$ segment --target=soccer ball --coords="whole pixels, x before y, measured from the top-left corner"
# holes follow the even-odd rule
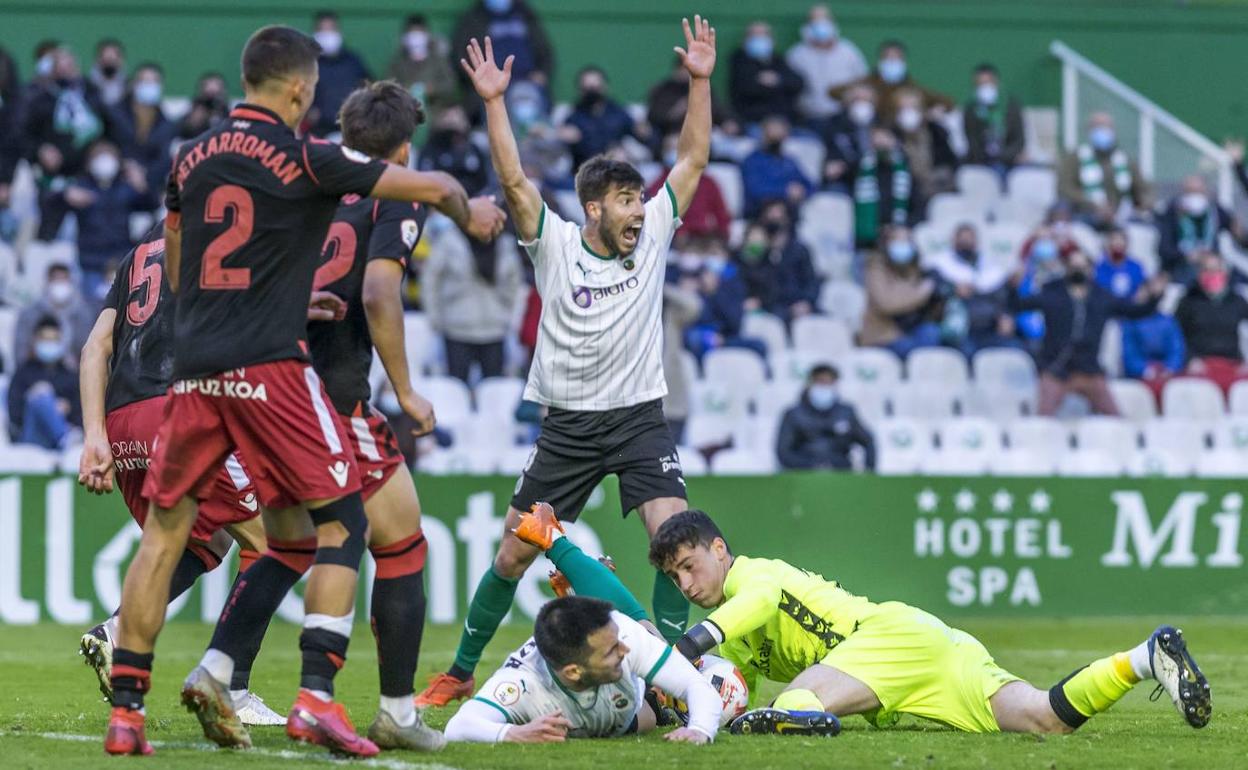
[[[723,704],[723,710],[720,721],[720,726],[725,727],[748,709],[748,688],[741,673],[731,662],[713,655],[703,655],[698,664],[698,668],[703,677],[708,681],[720,696]],[[676,709],[683,719],[688,717],[687,705],[682,701],[677,700],[675,704]]]

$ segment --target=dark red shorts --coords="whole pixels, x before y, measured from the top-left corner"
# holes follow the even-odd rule
[[[362,497],[365,502],[383,487],[395,470],[403,466],[404,460],[397,439],[385,417],[368,403],[358,406],[354,415],[339,414],[339,418],[343,423],[354,451],[362,485]]]
[[[142,527],[148,511],[148,501],[143,493],[144,483],[147,476],[151,449],[159,429],[168,396],[159,396],[126,405],[111,412],[105,418],[115,466],[117,483],[124,500],[136,522]],[[208,542],[216,532],[227,525],[253,519],[260,511],[255,488],[237,457],[231,454],[213,475],[206,496],[199,500],[198,515],[191,533],[191,540]]]
[[[161,507],[170,507],[184,496],[202,497],[216,468],[231,452],[237,451],[254,483],[261,504],[274,509],[288,508],[309,500],[332,499],[361,490],[353,448],[311,365],[295,360],[281,360],[236,369],[206,377],[176,381],[170,389],[163,420],[157,436],[144,493]]]

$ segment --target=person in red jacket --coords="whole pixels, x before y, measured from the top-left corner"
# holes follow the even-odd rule
[[[682,217],[683,223],[676,232],[673,247],[678,251],[686,247],[691,240],[713,238],[724,244],[728,243],[732,216],[728,209],[719,186],[711,176],[703,173],[689,208]],[[663,174],[649,185],[646,192],[647,199],[660,194],[668,173],[675,161],[678,134],[665,135],[662,145]]]

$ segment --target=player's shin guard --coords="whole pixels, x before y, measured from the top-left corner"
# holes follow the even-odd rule
[[[368,522],[360,494],[355,492],[318,508],[309,510],[309,514],[313,522],[317,527],[334,522],[339,523],[346,531],[348,537],[338,546],[318,545],[314,564],[327,564],[347,567],[358,570],[366,546],[368,534]]]
[[[512,605],[519,581],[502,577],[491,567],[482,578],[473,596],[454,662],[448,673],[464,682],[471,677],[483,651]]]
[[[1140,680],[1132,668],[1129,653],[1122,652],[1097,660],[1087,666],[1076,671],[1050,689],[1049,694],[1050,704],[1059,719],[1071,728],[1078,728],[1091,717],[1108,709],[1135,686]]]
[[[350,634],[353,623],[353,613],[342,617],[314,614],[309,614],[305,618],[299,644],[302,653],[301,688],[332,697],[334,677],[345,663]]]
[[[617,610],[635,620],[648,619],[646,611],[610,569],[599,561],[587,555],[567,537],[559,537],[545,554],[555,566],[566,577],[577,595],[598,598],[611,602]]]
[[[250,549],[240,549],[238,556],[239,561],[238,568],[238,575],[244,573],[261,557],[261,553]]]
[[[150,677],[154,653],[139,654],[120,647],[113,649],[113,663],[111,673],[111,684],[113,691],[112,702],[114,706],[134,710],[141,710],[144,706],[144,695],[150,688]]]
[[[407,696],[407,702],[414,691],[414,678],[425,620],[426,602],[423,573],[427,552],[427,543],[421,531],[391,545],[369,548],[376,562],[371,608],[371,624],[377,645],[381,696],[386,697]]]
[[[674,583],[662,571],[656,570],[652,601],[655,624],[666,641],[674,643],[681,638],[688,623],[689,602]]]

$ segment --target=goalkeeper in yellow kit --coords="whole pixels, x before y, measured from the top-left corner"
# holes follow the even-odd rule
[[[897,602],[876,603],[843,590],[837,583],[779,560],[734,556],[718,527],[704,512],[691,510],[668,519],[652,537],[650,561],[670,576],[692,603],[714,611],[677,642],[677,649],[692,660],[718,645],[722,656],[737,664],[753,694],[758,676],[788,685],[770,707],[751,710],[732,723],[733,733],[778,733],[834,735],[840,730],[839,717],[860,714],[879,727],[890,725],[906,713],[970,732],[1013,731],[1043,733],[1068,733],[1109,707],[1142,680],[1155,679],[1190,725],[1203,728],[1212,711],[1209,685],[1186,648],[1180,630],[1162,625],[1137,647],[1091,662],[1048,690],[1039,689],[1002,669],[978,640],[919,609]]]

